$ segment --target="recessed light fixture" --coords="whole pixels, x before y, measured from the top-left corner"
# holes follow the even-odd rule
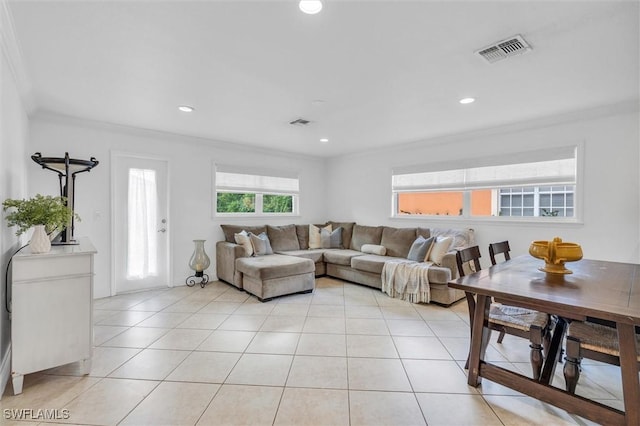
[[[469,104],[475,102],[475,98],[467,97],[468,98],[463,98],[459,100],[459,103],[464,104]]]
[[[187,105],[182,105],[178,106],[178,109],[183,112],[192,112],[194,111],[194,107]]]
[[[327,138],[322,138],[321,137],[320,142],[325,143],[329,142],[329,139]]]
[[[319,0],[301,0],[299,3],[299,7],[301,11],[307,14],[315,14],[319,13],[322,9],[323,6],[321,1]]]

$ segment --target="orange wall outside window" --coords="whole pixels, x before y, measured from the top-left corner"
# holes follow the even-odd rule
[[[463,192],[430,192],[428,193],[402,193],[398,194],[398,212],[408,214],[441,215],[447,215],[456,216],[460,215],[463,207]],[[471,203],[471,216],[487,216],[491,215],[491,190],[476,190],[472,192]]]

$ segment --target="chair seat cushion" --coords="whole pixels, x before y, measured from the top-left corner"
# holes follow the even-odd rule
[[[617,332],[615,328],[589,322],[584,322],[574,321],[568,326],[567,336],[579,340],[581,347],[590,350],[615,356],[619,356],[619,346]],[[636,346],[638,353],[638,359],[640,362],[640,335],[636,333]]]
[[[529,331],[532,326],[543,328],[548,324],[549,318],[548,314],[523,308],[504,305],[497,303],[492,303],[490,309],[489,322],[526,331]]]

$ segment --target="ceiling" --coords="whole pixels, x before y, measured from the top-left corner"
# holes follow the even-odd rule
[[[296,1],[32,1],[8,0],[36,111],[47,111],[99,121],[323,157],[394,145],[624,102],[639,99],[639,1],[355,1],[325,0],[322,13],[307,16],[299,11]],[[477,49],[520,33],[534,50],[491,65],[474,54]],[[306,128],[287,124],[300,116],[312,122]],[[180,103],[195,106],[192,114],[176,110]],[[477,102],[462,106],[457,100],[471,95]]]

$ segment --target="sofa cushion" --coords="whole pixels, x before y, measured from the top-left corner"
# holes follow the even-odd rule
[[[293,256],[277,255],[248,258],[240,258],[236,260],[236,269],[242,273],[252,277],[264,280],[268,279],[279,278],[309,273],[315,271],[315,263],[311,260]]]
[[[263,225],[259,226],[246,226],[236,225],[222,224],[221,227],[223,231],[226,241],[231,243],[235,243],[234,234],[239,233],[244,230],[248,233],[253,233],[257,235],[263,232],[266,232],[266,226]]]
[[[273,251],[278,251],[299,250],[300,248],[295,225],[275,226],[266,225],[267,232]]]
[[[299,243],[299,248],[300,250],[304,250],[309,248],[309,225],[295,225],[297,238]]]
[[[308,249],[306,250],[301,250],[285,251],[275,252],[278,254],[293,256],[305,258],[310,259],[315,263],[324,262],[324,253],[329,249]]]
[[[364,254],[362,252],[354,250],[327,250],[324,254],[324,260],[325,262],[333,264],[350,266],[352,257],[361,256]]]
[[[386,248],[388,256],[406,258],[413,243],[416,238],[416,228],[400,228],[388,227],[384,226],[382,233],[381,242],[380,244]]]
[[[351,247],[351,243],[354,225],[355,225],[355,222],[341,222],[329,221],[328,224],[331,224],[333,230],[338,228],[342,228],[342,248],[347,249]]]
[[[382,235],[383,227],[379,226],[375,227],[371,226],[356,225],[354,225],[350,248],[350,249],[360,251],[363,244],[369,244],[380,245]]]
[[[430,284],[447,284],[452,278],[451,270],[449,268],[432,265],[428,270],[428,277]]]
[[[385,262],[389,260],[401,260],[409,263],[413,263],[406,259],[395,258],[393,257],[376,255],[370,254],[359,256],[351,259],[351,267],[357,270],[362,271],[378,274],[381,274]]]
[[[416,237],[419,236],[424,236],[422,237],[427,238],[431,237],[431,231],[429,228],[425,228],[419,227],[417,228],[416,229]]]

